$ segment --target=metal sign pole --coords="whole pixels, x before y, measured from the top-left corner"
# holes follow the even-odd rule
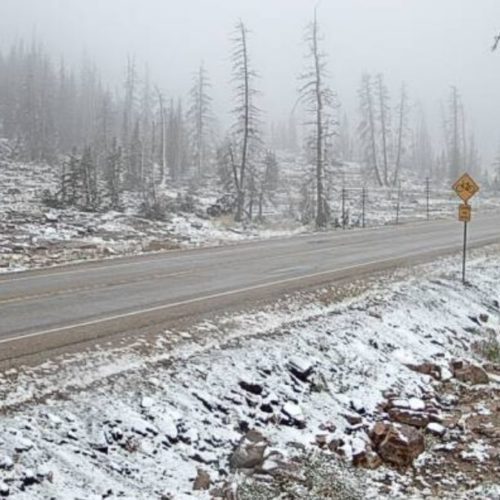
[[[466,265],[467,245],[467,230],[468,222],[464,220],[464,231],[463,252],[462,273],[462,281],[465,286],[466,283]]]

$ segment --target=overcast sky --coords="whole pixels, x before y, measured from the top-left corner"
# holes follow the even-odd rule
[[[255,66],[261,77],[262,105],[270,119],[288,116],[296,98],[297,78],[303,65],[304,47],[302,41],[304,28],[312,15],[316,0],[0,0],[0,46],[8,46],[15,38],[30,38],[34,32],[51,51],[77,61],[85,52],[94,59],[107,78],[118,83],[127,54],[134,54],[139,62],[148,62],[153,78],[171,95],[183,95],[198,64],[204,60],[214,85],[214,95],[219,109],[228,109],[230,66],[229,60],[230,36],[235,22],[241,17],[251,30],[251,49]],[[434,134],[441,134],[439,107],[448,94],[450,85],[456,85],[462,93],[470,124],[474,129],[485,160],[490,161],[500,144],[500,53],[491,53],[492,37],[500,31],[500,0],[321,0],[319,4],[319,17],[325,38],[324,47],[328,54],[332,84],[353,125],[357,122],[357,90],[362,71],[383,72],[395,94],[402,80],[408,83],[413,100],[422,102],[433,124]]]

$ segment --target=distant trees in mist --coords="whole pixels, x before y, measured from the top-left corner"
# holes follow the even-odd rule
[[[277,151],[287,151],[303,164],[304,180],[301,189],[317,226],[321,228],[329,224],[331,195],[328,185],[338,166],[347,162],[359,162],[364,166],[365,182],[386,188],[393,188],[410,173],[453,180],[463,169],[481,175],[481,159],[472,133],[466,120],[463,101],[458,89],[452,87],[442,111],[443,142],[433,140],[424,111],[412,103],[406,84],[392,94],[382,74],[363,74],[358,91],[359,116],[350,117],[341,109],[330,81],[317,13],[307,28],[304,44],[306,51],[305,67],[299,81],[298,100],[286,120],[265,124],[259,104],[257,69],[253,65],[251,34],[243,21],[237,23],[232,42],[233,123],[226,132],[218,136],[211,92],[212,86],[205,64],[193,69],[192,85],[182,97],[168,96],[151,81],[147,68],[140,69],[132,56],[126,60],[121,88],[112,91],[104,82],[93,62],[86,58],[77,68],[51,58],[40,43],[14,43],[10,50],[0,54],[0,138],[7,138],[14,158],[27,162],[46,162],[59,170],[58,192],[47,195],[46,202],[59,206],[73,206],[87,210],[123,209],[125,194],[133,194],[141,200],[144,214],[157,217],[162,210],[159,194],[165,187],[187,182],[200,186],[216,178],[221,193],[232,196],[232,209],[236,221],[262,219],[264,203],[272,203],[278,189],[286,190]]]

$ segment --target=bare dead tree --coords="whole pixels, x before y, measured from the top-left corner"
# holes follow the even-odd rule
[[[307,68],[300,78],[302,84],[299,90],[299,99],[305,106],[305,110],[312,120],[307,124],[312,130],[312,143],[315,169],[316,207],[315,221],[317,228],[325,228],[328,222],[329,210],[325,194],[325,175],[326,153],[334,131],[335,94],[327,84],[327,70],[326,57],[320,46],[321,39],[317,17],[317,11],[315,8],[313,20],[306,29],[305,41],[307,45]]]
[[[167,164],[166,155],[166,110],[164,102],[164,98],[162,93],[158,87],[155,87],[156,92],[158,100],[159,109],[158,114],[159,114],[160,128],[160,184],[163,184],[165,180],[166,168],[166,162]]]
[[[408,100],[408,95],[406,89],[406,85],[403,83],[401,87],[400,101],[397,109],[398,119],[396,154],[392,186],[396,186],[399,179],[400,172],[406,134],[407,130]]]
[[[450,181],[458,177],[460,167],[462,162],[461,145],[460,114],[460,97],[457,89],[454,85],[451,89],[449,104],[449,111],[450,115],[449,119],[451,130],[448,138],[449,150],[449,167]]]
[[[390,124],[391,120],[390,116],[389,93],[383,79],[383,76],[380,72],[376,77],[376,92],[378,100],[378,116],[380,123],[383,166],[383,179],[385,187],[389,185],[389,138],[391,126]]]
[[[494,37],[494,42],[492,47],[492,51],[496,51],[499,46],[500,46],[500,32],[498,35]]]
[[[254,103],[257,92],[253,82],[257,76],[251,65],[248,46],[248,30],[241,19],[236,26],[233,42],[234,46],[232,54],[233,68],[233,79],[235,86],[236,105],[233,111],[236,120],[233,129],[233,139],[235,144],[231,146],[230,155],[233,166],[234,181],[237,198],[235,220],[242,221],[244,216],[246,199],[247,179],[250,163],[252,162],[260,141],[259,136],[259,111]]]
[[[188,117],[190,124],[190,133],[193,151],[193,157],[197,170],[197,174],[201,175],[205,163],[207,151],[208,130],[210,123],[213,119],[211,108],[212,99],[208,92],[211,85],[206,71],[203,64],[201,64],[195,76],[193,85],[190,91],[190,106],[188,112]]]
[[[364,145],[366,160],[368,164],[373,170],[377,182],[379,186],[383,186],[383,182],[378,163],[378,154],[377,135],[375,111],[373,88],[370,74],[364,74],[362,77],[361,86],[358,93],[360,100],[361,121],[358,128],[362,144]]]

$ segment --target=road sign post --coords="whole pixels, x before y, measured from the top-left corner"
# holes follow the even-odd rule
[[[462,268],[462,281],[464,285],[466,282],[466,267],[467,245],[467,236],[468,224],[471,220],[472,207],[467,202],[479,191],[479,187],[469,174],[466,173],[457,180],[453,186],[453,188],[457,195],[465,202],[459,206],[458,217],[459,221],[464,223],[463,245]]]
[[[462,282],[465,286],[466,282],[466,266],[467,244],[467,228],[468,222],[464,220],[464,229],[463,244],[463,248],[462,269]]]

